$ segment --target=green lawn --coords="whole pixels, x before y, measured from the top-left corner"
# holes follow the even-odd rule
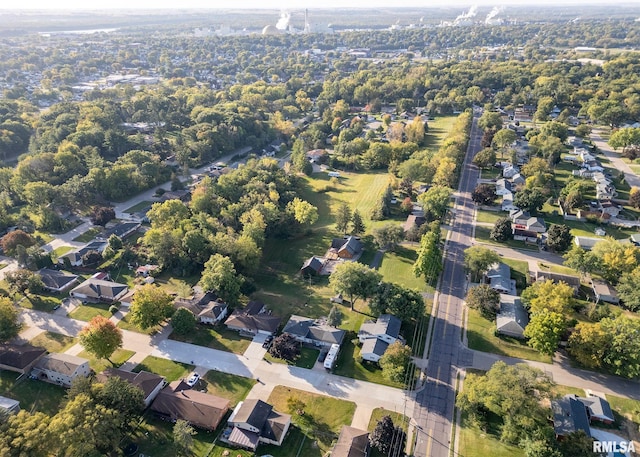
[[[28,411],[39,411],[51,415],[57,413],[64,398],[66,391],[63,387],[41,381],[30,379],[24,375],[19,381],[15,381],[20,374],[4,370],[0,370],[0,395],[20,401],[20,409]]]
[[[256,455],[260,456],[265,455],[269,455],[281,457],[322,457],[326,455],[327,446],[320,446],[314,436],[307,434],[297,426],[292,424],[282,446],[264,445],[259,446]],[[235,457],[235,449],[230,455],[230,457]]]
[[[34,346],[41,347],[52,353],[63,353],[78,342],[76,338],[48,331],[38,335],[29,342]]]
[[[87,243],[91,241],[95,238],[95,236],[101,232],[101,230],[97,228],[90,228],[89,230],[73,239],[73,241]]]
[[[401,413],[388,410],[381,408],[377,408],[373,410],[367,429],[369,431],[373,431],[377,424],[380,419],[384,416],[389,415],[391,418],[395,426],[399,426],[406,432],[408,428],[408,425],[410,418]]]
[[[129,322],[128,315],[126,315],[118,322],[117,326],[122,329],[132,331],[149,335],[156,333],[162,329],[161,325],[156,326],[148,328],[144,330],[133,324]]]
[[[523,449],[505,444],[499,440],[499,431],[495,423],[491,423],[487,432],[483,431],[468,418],[463,413],[461,423],[457,429],[459,436],[459,455],[466,457],[484,457],[488,456],[495,457],[524,457]]]
[[[185,337],[178,335],[173,331],[169,338],[175,340],[189,343],[238,354],[243,354],[249,346],[251,342],[250,338],[241,337],[237,331],[232,331],[221,325],[213,327],[212,326],[198,325],[195,330]]]
[[[529,278],[529,269],[528,262],[514,259],[506,258],[502,258],[501,261],[506,264],[511,268],[511,279],[516,280],[516,287],[519,293],[520,292],[527,287],[527,283]]]
[[[59,257],[69,252],[74,249],[73,247],[69,246],[61,246],[52,251],[52,259],[54,263],[56,263]]]
[[[148,201],[143,201],[125,210],[124,213],[132,214],[135,213],[142,211],[151,207],[153,203],[154,202]]]
[[[538,251],[538,248],[535,246],[531,246],[526,244],[522,241],[517,241],[512,239],[507,241],[503,243],[497,242],[493,240],[489,237],[491,231],[491,227],[477,226],[475,228],[475,237],[479,242],[491,244],[500,246],[504,246],[522,250],[533,250]]]
[[[426,284],[423,278],[415,276],[412,269],[418,255],[417,252],[418,246],[398,246],[395,252],[386,252],[383,257],[379,270],[385,281],[395,283],[405,287],[421,291],[434,292],[434,288]]]
[[[171,382],[183,378],[196,368],[193,365],[177,362],[152,356],[147,356],[138,366],[133,369],[134,372],[146,371],[154,373],[165,377],[168,382]]]
[[[283,359],[277,358],[273,356],[268,353],[266,353],[264,357],[266,361],[285,364],[308,369],[313,368],[314,365],[319,355],[319,350],[311,348],[303,347],[302,346],[300,354],[296,360],[292,361],[288,361]]]
[[[585,395],[585,389],[555,384],[552,388],[552,393],[554,397],[561,397],[568,394],[573,394],[584,397]]]
[[[607,394],[606,399],[608,400],[613,411],[616,416],[616,423],[619,427],[628,431],[635,431],[634,435],[632,435],[632,438],[637,440],[640,432],[640,401]]]
[[[208,393],[231,400],[231,408],[235,407],[236,404],[244,399],[252,388],[257,382],[252,379],[212,370],[207,372],[201,380],[200,385],[205,384],[205,388]]]
[[[564,220],[561,215],[554,215],[551,213],[549,205],[545,204],[543,208],[546,213],[542,215],[543,218],[548,225],[552,223],[557,224],[563,224],[569,226],[571,229],[571,233],[575,236],[584,236],[598,238],[595,234],[595,229],[600,226],[589,222],[572,221]],[[625,239],[638,231],[631,229],[625,229],[608,225],[603,227],[608,235],[613,237],[616,239]]]
[[[503,336],[499,337],[495,335],[495,322],[489,321],[481,316],[477,310],[467,308],[468,315],[467,332],[469,347],[476,350],[529,360],[549,363],[553,362],[550,356],[543,355],[529,347],[523,342],[517,339]]]
[[[476,210],[476,221],[482,223],[488,223],[495,224],[498,219],[505,217],[508,214],[504,212],[500,212],[481,210]]]
[[[374,363],[365,361],[358,362],[360,351],[359,347],[354,345],[353,340],[357,336],[353,333],[348,333],[345,338],[340,351],[339,356],[334,369],[335,374],[355,379],[367,381],[394,387],[403,388],[402,384],[393,382],[383,377],[382,371],[378,365]]]
[[[575,270],[565,266],[555,264],[543,262],[538,262],[538,265],[541,271],[550,271],[556,273],[567,275],[575,276],[579,277],[580,273]]]
[[[428,121],[428,128],[425,133],[425,143],[429,149],[436,150],[441,146],[442,141],[452,129],[456,121],[458,116],[439,116],[434,119]]]
[[[85,350],[78,354],[78,356],[89,360],[90,367],[97,373],[100,373],[107,368],[116,367],[120,366],[135,354],[136,352],[120,348],[115,351],[110,358],[113,364],[105,359],[99,359]]]
[[[330,449],[332,443],[337,437],[342,426],[351,424],[356,407],[355,403],[282,386],[276,386],[272,392],[267,402],[273,406],[275,410],[292,414],[292,421],[306,437],[305,441],[315,441],[324,454]],[[288,405],[291,398],[301,402],[304,414],[299,414]],[[300,440],[290,435],[284,441],[291,450]],[[297,454],[290,454],[285,449],[284,453],[279,451],[271,454],[279,456],[291,455],[293,457]],[[288,444],[287,440],[293,441],[295,445]]]
[[[112,314],[109,311],[110,305],[102,303],[87,303],[79,306],[73,311],[69,315],[71,318],[85,321],[89,321],[96,316],[100,315],[106,318],[110,318]]]
[[[173,444],[173,438],[172,434],[173,424],[169,422],[158,419],[153,413],[149,411],[144,416],[137,428],[131,432],[130,440],[140,447],[135,455],[141,455],[157,457],[176,457],[177,451]],[[209,451],[218,432],[212,432],[196,429],[197,434],[193,436],[194,442],[193,452],[188,457],[202,457],[214,455],[223,455],[214,453],[209,454]],[[243,457],[248,457],[253,454],[241,452],[236,452],[234,449],[232,456],[240,455]]]
[[[54,311],[54,307],[61,305],[63,297],[45,293],[41,293],[36,295],[30,294],[19,301],[19,306],[25,308],[32,309],[40,311],[50,312]]]

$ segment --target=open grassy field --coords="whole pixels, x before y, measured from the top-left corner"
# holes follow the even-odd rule
[[[67,390],[60,386],[36,380],[30,379],[26,376],[17,381],[18,373],[11,372],[4,370],[0,370],[0,396],[11,398],[20,401],[20,409],[28,411],[39,411],[51,415],[57,413]]]
[[[383,376],[381,368],[375,363],[364,361],[359,361],[360,348],[352,342],[356,338],[356,334],[348,333],[345,337],[333,372],[338,375],[400,388],[404,387],[400,383],[396,383],[388,380]]]
[[[76,338],[52,332],[47,331],[38,335],[29,342],[34,346],[41,347],[52,353],[63,353],[78,342]]]
[[[252,388],[257,382],[252,379],[212,370],[206,373],[200,380],[199,389],[204,383],[207,393],[225,398],[231,400],[231,408],[244,399]]]
[[[79,306],[73,311],[69,315],[70,318],[86,321],[90,321],[94,317],[99,315],[109,319],[112,315],[109,311],[109,307],[110,305],[102,303],[88,303]]]
[[[489,431],[484,432],[477,426],[463,413],[461,424],[457,429],[459,434],[459,455],[466,457],[484,457],[488,456],[495,457],[524,457],[524,453],[522,449],[502,443],[499,439],[499,431],[497,421],[490,421]]]
[[[154,373],[165,377],[168,382],[171,382],[183,378],[195,368],[193,365],[177,362],[152,356],[147,356],[138,366],[133,369],[134,372],[146,371]]]
[[[120,366],[136,353],[133,351],[120,348],[114,352],[110,358],[111,362],[105,359],[98,359],[92,354],[85,350],[78,354],[78,356],[89,360],[90,367],[97,373],[100,373],[107,368],[116,367]]]
[[[422,277],[416,277],[413,272],[413,266],[418,255],[417,250],[419,245],[403,245],[396,248],[395,252],[385,252],[379,270],[383,277],[384,281],[395,283],[411,289],[421,291],[434,292],[434,288],[426,283]]]
[[[579,272],[571,268],[565,266],[544,262],[538,262],[538,265],[541,271],[550,271],[556,273],[575,276],[580,276]]]
[[[438,149],[441,145],[443,139],[452,129],[458,116],[439,116],[428,121],[428,128],[425,134],[425,144],[430,149]]]
[[[468,316],[467,333],[469,347],[476,350],[529,360],[550,363],[552,361],[551,357],[541,354],[529,347],[523,342],[513,338],[503,336],[499,337],[495,335],[495,322],[489,321],[481,316],[478,311],[467,307]]]
[[[273,356],[268,353],[266,353],[264,357],[267,361],[275,363],[280,363],[308,369],[313,368],[315,363],[318,358],[320,351],[312,348],[302,347],[301,352],[299,356],[296,360],[292,361],[288,361],[283,359],[277,358]]]
[[[243,354],[251,343],[251,339],[240,336],[238,332],[230,330],[223,326],[213,326],[198,325],[188,336],[181,336],[172,331],[170,338],[175,340],[189,343],[238,354]]]
[[[286,457],[295,457],[299,451],[295,447],[304,446],[307,441],[312,448],[314,441],[320,452],[298,455],[322,455],[330,449],[332,443],[337,437],[343,425],[350,425],[356,408],[355,403],[282,386],[276,386],[272,392],[267,402],[272,405],[276,410],[292,414],[292,422],[300,432],[305,436],[304,440],[292,433],[285,440],[283,444],[284,449],[275,448],[271,454]],[[290,405],[292,400],[300,404],[293,411]],[[296,412],[298,407],[305,412],[301,415]],[[269,452],[261,447],[261,452]]]

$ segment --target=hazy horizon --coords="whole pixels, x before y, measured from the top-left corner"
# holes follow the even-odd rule
[[[398,0],[391,6],[388,0],[354,0],[347,2],[336,0],[325,0],[320,6],[315,2],[306,2],[298,0],[265,0],[261,1],[251,0],[236,0],[232,6],[227,3],[203,0],[97,0],[90,3],[78,0],[58,0],[54,2],[47,0],[25,0],[11,5],[4,5],[0,7],[0,11],[7,10],[15,11],[26,10],[32,11],[37,10],[57,11],[106,10],[196,9],[223,10],[248,9],[260,10],[303,9],[333,9],[356,8],[366,9],[379,8],[428,8],[432,7],[443,8],[469,8],[473,6],[512,6],[563,6],[596,5],[609,6],[613,4],[640,7],[640,2],[627,0],[513,0],[509,3],[487,0],[470,1],[466,0]]]

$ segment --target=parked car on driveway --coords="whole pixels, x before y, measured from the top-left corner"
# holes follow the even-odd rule
[[[200,379],[200,375],[199,374],[194,372],[192,375],[187,378],[186,382],[189,386],[193,387],[198,381]]]

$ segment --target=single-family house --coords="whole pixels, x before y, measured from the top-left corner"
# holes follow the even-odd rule
[[[184,389],[180,381],[174,381],[167,387],[161,390],[151,404],[151,410],[161,417],[174,421],[180,419],[189,422],[192,426],[207,430],[215,430],[222,420],[229,409],[230,404],[229,400],[192,389]]]
[[[149,277],[152,273],[158,269],[159,267],[158,265],[146,264],[147,265],[142,265],[137,267],[135,271],[136,275],[145,278]]]
[[[614,304],[618,304],[620,300],[615,289],[607,282],[603,280],[593,279],[591,281],[592,288],[597,302],[601,301]]]
[[[0,369],[16,372],[22,374],[28,373],[41,357],[42,357],[46,354],[46,350],[42,348],[33,346],[29,344],[19,345],[7,343],[0,345]]]
[[[70,296],[81,299],[96,302],[103,302],[112,303],[117,301],[128,293],[128,285],[118,283],[102,279],[98,279],[93,277],[88,279],[70,291]]]
[[[20,411],[20,405],[19,401],[8,397],[0,396],[0,413],[1,413],[16,414]],[[1,418],[2,414],[0,414]]]
[[[560,439],[576,431],[581,430],[585,432],[587,436],[591,437],[588,415],[584,404],[577,399],[574,395],[570,394],[551,402],[551,407],[553,415],[553,424],[557,440]]]
[[[79,276],[61,271],[44,268],[37,272],[44,285],[44,289],[49,292],[60,293],[68,289],[77,282]]]
[[[542,218],[538,217],[529,217],[525,225],[525,229],[532,232],[539,233],[546,233],[546,226],[545,222]]]
[[[127,371],[116,368],[108,368],[96,376],[101,383],[112,377],[117,377],[128,382],[142,390],[144,397],[144,401],[145,407],[148,407],[158,394],[166,385],[166,381],[164,377],[145,371],[141,371],[137,373]]]
[[[226,440],[232,444],[244,448],[255,450],[259,443],[273,444],[279,446],[281,445],[291,425],[291,416],[274,410],[272,405],[256,399],[242,401],[238,404],[232,413],[228,421],[229,426],[233,429]]]
[[[184,203],[189,201],[191,195],[191,191],[187,189],[181,189],[183,190],[168,191],[164,192],[159,198],[158,202],[164,202],[170,200],[178,200]]]
[[[79,376],[88,377],[91,371],[88,360],[73,355],[56,353],[52,353],[46,355],[38,360],[33,369],[32,375],[43,381],[70,387],[73,380]]]
[[[503,179],[498,179],[496,182],[496,189],[495,191],[496,195],[503,196],[507,195],[512,193],[512,186],[511,182],[506,179],[502,178]]]
[[[602,172],[605,170],[604,169],[600,163],[596,160],[590,160],[583,163],[582,167],[591,172]]]
[[[579,247],[589,252],[595,245],[603,240],[602,238],[598,238],[579,236],[574,236],[574,243]]]
[[[307,159],[311,162],[320,164],[326,162],[329,156],[329,155],[326,149],[314,149],[307,152],[306,155]]]
[[[523,185],[526,183],[526,179],[524,177],[521,173],[516,173],[511,179],[512,184],[518,186]]]
[[[504,167],[502,171],[502,176],[505,178],[511,178],[520,172],[518,168],[513,166],[514,165],[509,165],[505,167]]]
[[[399,318],[389,314],[381,314],[376,321],[367,321],[362,324],[358,333],[358,340],[362,343],[361,352],[362,359],[373,362],[378,362],[390,344],[403,339],[400,335],[401,322]]]
[[[513,195],[514,194],[510,193],[502,196],[501,209],[503,211],[517,211],[519,208],[514,204],[513,199]]]
[[[528,313],[522,304],[520,297],[512,295],[500,294],[500,309],[496,316],[496,331],[501,334],[518,338],[523,338],[525,329],[529,321]]]
[[[603,228],[599,227],[595,227],[597,228],[594,230],[595,235],[598,236],[606,236],[606,232]]]
[[[283,329],[283,333],[287,333],[291,335],[298,341],[302,343],[311,344],[315,346],[329,348],[334,344],[341,345],[346,333],[345,331],[325,324],[324,322],[293,314]]]
[[[527,243],[537,243],[538,239],[538,233],[534,231],[523,229],[513,228],[513,236],[514,240],[519,241],[523,241]]]
[[[598,209],[602,212],[602,216],[606,218],[613,217],[617,217],[621,210],[621,207],[610,200],[600,200],[598,203]]]
[[[88,252],[94,251],[102,254],[108,245],[107,241],[92,241],[86,245],[76,250],[67,253],[63,255],[58,258],[58,264],[65,265],[65,259],[69,259],[68,260],[71,266],[79,267],[83,265],[83,258]]]
[[[228,313],[228,305],[220,299],[214,300],[210,301],[198,315],[198,319],[200,323],[213,325],[222,322]]]
[[[531,218],[530,212],[518,209],[509,212],[509,217],[514,225],[523,226],[520,228],[525,228],[528,220]]]
[[[615,422],[615,417],[607,400],[599,396],[593,394],[589,390],[586,397],[575,397],[585,405],[590,422],[597,421],[607,424],[611,424]]]
[[[492,265],[489,270],[484,274],[491,288],[501,293],[514,295],[516,294],[515,281],[511,279],[511,274],[510,267],[501,262]]]
[[[306,276],[315,276],[319,275],[324,265],[324,258],[316,256],[313,256],[306,260],[300,270],[301,275]]]
[[[276,316],[271,315],[271,312],[266,310],[264,303],[256,301],[250,301],[245,308],[235,309],[226,321],[225,324],[230,330],[234,330],[251,335],[261,334],[272,335],[276,332],[280,324],[281,318]]]
[[[141,226],[140,222],[135,222],[130,221],[118,223],[107,229],[103,233],[96,236],[96,240],[108,240],[112,235],[116,235],[119,239],[124,239],[130,236],[136,232]]]
[[[331,457],[369,457],[370,448],[369,435],[367,431],[362,430],[349,426],[344,425],[342,428],[337,441],[331,452]]]
[[[350,236],[345,238],[337,238],[332,241],[331,247],[331,251],[335,253],[339,258],[352,259],[361,253],[363,248],[362,244],[359,239],[353,236]]]
[[[573,288],[576,293],[579,289],[581,284],[580,278],[576,276],[569,275],[547,271],[536,270],[535,272],[531,272],[531,277],[533,281],[539,281],[550,280],[556,283],[563,282],[567,284]]]
[[[403,228],[405,232],[409,232],[411,230],[415,227],[419,227],[423,225],[426,221],[426,217],[413,214],[409,214],[411,215],[408,215],[406,220],[404,224],[403,223]]]

